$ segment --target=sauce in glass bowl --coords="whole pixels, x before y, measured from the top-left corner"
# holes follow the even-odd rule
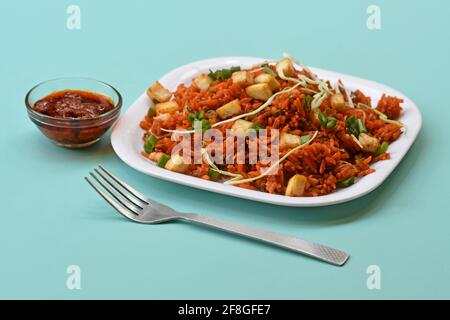
[[[122,98],[119,92],[112,86],[104,82],[87,78],[60,78],[43,82],[30,89],[25,98],[25,103],[29,117],[44,135],[59,146],[70,148],[84,148],[94,144],[112,127],[119,117],[122,105]]]
[[[88,119],[92,119],[97,117],[110,111],[114,108],[114,102],[108,97],[101,94],[87,91],[77,90],[64,90],[55,92],[43,98],[35,103],[32,108],[37,112],[48,116],[57,118]]]

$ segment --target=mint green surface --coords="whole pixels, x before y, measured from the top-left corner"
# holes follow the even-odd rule
[[[74,299],[110,298],[191,299],[203,298],[262,299],[352,298],[363,299],[406,298],[450,298],[450,200],[448,187],[450,146],[448,140],[450,109],[448,94],[450,67],[449,21],[450,1],[355,1],[236,1],[91,1],[0,1],[0,90],[1,94],[0,157],[0,298],[51,298]],[[353,202],[325,208],[305,209],[285,208],[236,199],[169,183],[145,176],[128,167],[115,156],[107,137],[93,148],[76,151],[61,149],[44,138],[27,118],[23,99],[27,90],[40,81],[62,76],[92,76],[116,86],[123,95],[125,109],[155,80],[174,68],[196,60],[230,55],[278,58],[285,51],[299,57],[307,64],[385,83],[403,92],[420,106],[424,119],[423,131],[405,159],[384,185],[369,195]],[[143,192],[180,210],[199,212],[316,241],[348,251],[353,256],[345,267],[339,268],[251,241],[181,223],[156,226],[144,226],[126,222],[92,191],[82,178],[100,162]],[[369,4],[378,4],[382,11],[382,30],[372,31],[366,27],[366,10]],[[66,28],[66,9],[71,3],[81,6],[82,29],[70,31]],[[66,268],[70,265],[80,265],[82,290],[69,291],[66,287]],[[382,269],[381,290],[369,291],[366,286],[366,268],[376,264]]]

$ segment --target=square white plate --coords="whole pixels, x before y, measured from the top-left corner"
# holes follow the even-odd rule
[[[333,83],[341,79],[350,90],[360,89],[367,95],[371,97],[375,105],[384,93],[404,99],[404,112],[400,120],[406,125],[406,132],[388,148],[392,159],[379,162],[373,165],[376,172],[361,179],[351,187],[344,189],[340,189],[331,194],[318,197],[301,197],[295,198],[249,190],[217,183],[186,175],[175,173],[158,167],[140,155],[143,148],[142,136],[144,132],[139,125],[152,102],[148,99],[145,93],[141,96],[127,109],[113,129],[111,140],[113,148],[117,154],[126,164],[143,173],[154,177],[197,188],[236,197],[285,206],[308,207],[332,205],[352,200],[368,194],[382,184],[393,171],[407,153],[420,131],[422,123],[422,116],[416,105],[407,97],[396,90],[381,84],[347,75],[319,69],[311,68],[313,72],[323,79],[329,80]],[[211,69],[228,68],[232,66],[250,67],[265,60],[260,58],[240,57],[224,57],[196,62],[174,70],[163,77],[160,82],[173,92],[181,82],[189,86],[192,78]]]

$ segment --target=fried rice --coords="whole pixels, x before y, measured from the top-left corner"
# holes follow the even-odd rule
[[[252,86],[256,89],[267,86],[255,86],[257,78],[273,85],[270,91],[272,95],[294,87],[300,81],[304,82],[289,92],[279,94],[258,113],[240,118],[258,128],[279,130],[280,135],[288,134],[292,137],[311,137],[315,135],[315,139],[299,147],[280,145],[280,158],[288,155],[273,174],[260,176],[267,165],[259,162],[252,164],[248,163],[216,164],[212,167],[210,163],[184,165],[183,170],[171,170],[184,174],[222,183],[236,176],[234,186],[274,194],[309,197],[325,195],[350,186],[361,178],[374,172],[372,165],[376,162],[390,159],[387,146],[401,137],[403,125],[398,121],[402,113],[402,99],[383,95],[374,109],[372,99],[359,90],[349,92],[341,81],[333,86],[329,81],[317,79],[308,68],[300,66],[289,57],[277,63],[265,63],[247,69],[219,70],[196,77],[190,85],[180,84],[175,92],[169,92],[158,82],[149,88],[148,95],[156,102],[156,107],[152,105],[147,116],[141,121],[140,126],[144,131],[143,142],[150,146],[142,152],[143,156],[171,171],[170,156],[177,143],[172,137],[173,133],[192,130],[192,119],[202,121],[206,131],[213,127],[225,134],[227,129],[232,129],[236,123],[233,119],[261,108],[268,101],[255,96],[248,88]],[[239,112],[228,116],[220,117],[220,109],[233,101],[238,101],[240,108]],[[291,193],[293,177],[303,177],[304,181],[300,191]],[[270,134],[265,142],[270,148],[271,140]],[[246,77],[247,83],[243,83],[242,77]],[[168,103],[176,107],[170,110]],[[151,138],[153,143],[147,144]],[[248,158],[248,151],[244,156]]]

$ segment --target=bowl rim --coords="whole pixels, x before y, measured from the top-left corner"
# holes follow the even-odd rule
[[[123,100],[122,96],[118,90],[113,86],[103,81],[98,80],[93,78],[85,77],[59,77],[39,82],[28,91],[25,97],[25,104],[29,114],[44,120],[73,123],[80,123],[84,122],[102,120],[110,116],[115,114],[119,110],[120,110],[123,104]],[[30,103],[29,99],[32,92],[39,87],[47,83],[56,81],[69,80],[67,79],[76,80],[86,80],[96,82],[104,85],[108,87],[114,91],[117,95],[118,99],[114,106],[114,108],[107,112],[96,117],[87,119],[77,118],[62,118],[49,116],[38,112],[33,109]],[[78,90],[76,89],[66,89],[69,90]]]

